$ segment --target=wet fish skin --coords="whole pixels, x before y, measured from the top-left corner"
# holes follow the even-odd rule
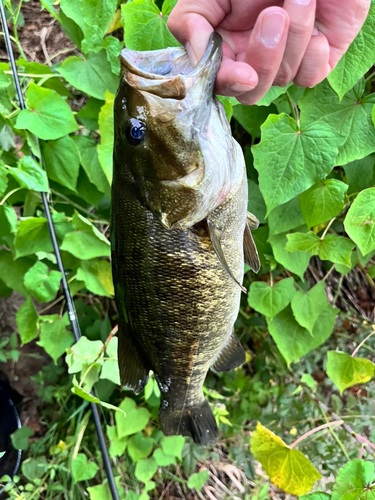
[[[114,172],[112,188],[112,261],[116,300],[119,312],[119,362],[122,385],[140,393],[147,381],[149,370],[153,370],[161,392],[160,422],[165,434],[191,435],[196,442],[204,445],[215,442],[218,434],[216,422],[201,389],[209,367],[216,371],[232,369],[245,361],[244,351],[232,331],[240,303],[240,289],[218,258],[212,244],[206,218],[219,231],[221,247],[231,272],[238,281],[242,281],[244,259],[243,242],[247,219],[247,178],[242,152],[228,133],[228,123],[222,124],[222,106],[213,98],[212,87],[202,85],[206,92],[195,93],[196,102],[190,104],[198,109],[204,99],[212,101],[214,121],[185,134],[183,125],[177,126],[170,117],[164,121],[155,113],[155,109],[162,110],[164,101],[168,112],[178,114],[184,108],[178,106],[192,91],[187,84],[179,99],[170,97],[174,86],[181,91],[181,81],[167,87],[168,96],[157,101],[144,90],[135,89],[129,82],[139,87],[139,80],[130,78],[127,69],[115,100],[115,129]],[[226,188],[232,188],[224,195],[211,187],[205,176],[206,163],[215,161],[215,152],[207,136],[208,131],[217,134],[221,130],[223,143],[231,147],[225,161],[231,160]],[[145,122],[149,139],[135,146],[129,143],[129,122],[132,118]],[[194,173],[203,161],[203,171],[193,188],[176,185],[181,177]],[[205,216],[195,220],[201,209],[195,205],[200,202],[205,191],[213,193]],[[197,75],[196,80],[214,80],[219,65],[211,68],[208,63],[204,74]],[[167,89],[149,85],[153,92],[165,93]],[[159,128],[157,142],[151,134],[156,123]],[[186,124],[194,128],[191,115]],[[216,157],[218,171],[222,159]],[[180,67],[188,68],[185,60]],[[162,182],[170,181],[166,189]],[[157,157],[155,143],[160,149]]]

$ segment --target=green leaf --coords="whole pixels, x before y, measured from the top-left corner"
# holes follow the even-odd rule
[[[107,426],[107,432],[108,436],[111,441],[110,450],[109,450],[111,458],[112,458],[116,456],[122,456],[124,453],[128,443],[128,439],[127,437],[120,439],[119,438],[118,439],[116,426]]]
[[[373,493],[371,495],[367,488],[371,486],[374,480],[374,463],[358,459],[354,459],[349,462],[340,469],[333,488],[331,500],[370,500]]]
[[[335,131],[339,146],[339,152],[334,165],[341,165],[362,158],[375,151],[375,130],[371,122],[371,112],[375,99],[374,94],[362,98],[365,86],[362,79],[343,98],[341,102],[326,80],[313,89],[306,91],[303,97],[299,102],[301,126],[324,123],[329,124]]]
[[[375,225],[375,188],[370,188],[361,192],[356,198],[350,208],[345,218],[344,223],[345,230],[350,237],[357,245],[363,255],[367,254],[375,249],[375,233],[374,229]]]
[[[5,205],[0,205],[0,237],[4,237],[9,236],[16,233],[18,226],[17,215],[13,207]]]
[[[7,152],[14,148],[15,148],[14,135],[12,128],[8,125],[4,125],[0,130],[0,148]]]
[[[321,476],[308,459],[299,451],[289,448],[281,439],[258,422],[257,427],[251,438],[250,447],[251,451],[254,456],[261,464],[273,483],[279,488],[294,495],[302,495],[308,492],[313,488],[314,484]]]
[[[255,104],[258,106],[268,106],[276,99],[281,95],[287,92],[288,88],[292,86],[294,84],[290,83],[288,85],[284,87],[272,86],[268,91],[263,97],[263,98]]]
[[[322,280],[309,290],[306,294],[298,290],[291,301],[291,307],[295,318],[298,323],[309,331],[313,336],[313,330],[317,320],[321,313],[327,306],[327,298],[325,292],[324,282]]]
[[[336,133],[329,125],[322,123],[317,124],[311,123],[300,129],[294,119],[284,113],[280,115],[270,115],[262,127],[262,133],[261,142],[252,148],[254,159],[254,165],[259,173],[259,185],[267,206],[268,214],[279,205],[285,203],[304,191],[318,181],[324,178],[333,169],[338,149],[338,143]]]
[[[91,137],[75,136],[74,141],[78,148],[81,164],[87,175],[91,183],[95,185],[100,192],[109,194],[109,183],[104,173],[98,158],[98,152],[95,141]]]
[[[259,188],[258,184],[251,180],[248,180],[249,201],[248,202],[248,211],[255,215],[259,222],[261,224],[265,222],[266,208],[264,200]]]
[[[153,457],[156,461],[159,467],[160,466],[166,467],[170,465],[176,465],[176,458],[172,455],[167,454],[161,449],[159,448],[154,451],[153,456]]]
[[[34,434],[33,430],[29,427],[25,426],[18,429],[12,434],[10,435],[13,447],[17,450],[21,450],[25,451],[28,449],[29,445],[29,438]]]
[[[106,379],[112,381],[115,385],[120,385],[120,379],[119,368],[117,359],[118,345],[118,337],[113,337],[109,342],[106,348],[107,356],[113,359],[109,359],[104,362],[101,373],[100,378]]]
[[[269,215],[268,219],[269,225],[270,235],[274,235],[287,232],[291,230],[299,227],[304,224],[304,219],[302,214],[298,197],[296,197],[286,203],[275,208]]]
[[[182,458],[182,452],[185,441],[184,436],[164,436],[160,443],[165,454],[174,456],[181,460]]]
[[[328,79],[332,87],[341,99],[370,68],[375,62],[375,41],[374,37],[375,27],[375,4],[372,0],[368,15],[365,22],[357,36],[348,49],[341,58],[336,67],[329,75]]]
[[[79,372],[85,367],[89,365],[95,361],[99,356],[102,350],[104,344],[101,340],[91,341],[86,336],[82,336],[77,343],[71,346],[66,357],[66,361],[69,367],[68,372],[70,374]]]
[[[374,376],[375,366],[371,361],[364,358],[355,358],[343,352],[332,351],[328,351],[327,374],[339,389],[341,393],[347,388],[356,384],[368,382]]]
[[[240,104],[233,107],[233,115],[243,128],[255,139],[260,133],[260,128],[261,126],[267,118],[269,114],[273,113],[276,114],[278,110],[273,106],[258,106],[260,105],[249,106]]]
[[[271,318],[278,314],[282,310],[290,303],[295,293],[293,278],[288,278],[277,282],[272,286],[260,281],[256,281],[252,282],[249,291],[248,302],[251,307],[262,314]]]
[[[299,198],[301,209],[304,219],[308,228],[318,225],[327,221],[338,215],[344,207],[345,194],[348,189],[348,185],[336,179],[326,179],[328,180],[321,181],[314,185],[308,190],[300,195]]]
[[[136,404],[135,401],[129,398],[125,398],[122,402],[119,407],[124,413],[116,413],[115,417],[116,421],[117,429],[118,436],[120,439],[126,436],[137,433],[144,429],[149,421],[150,415],[146,408],[136,408]]]
[[[73,394],[74,394],[80,397],[85,400],[93,403],[98,404],[104,407],[112,410],[116,412],[116,413],[120,413],[122,411],[118,407],[100,400],[100,399],[96,397],[78,384],[76,377],[74,375],[73,380],[73,386],[71,390]]]
[[[77,114],[76,116],[83,125],[90,130],[93,131],[97,130],[99,128],[98,119],[100,110],[103,104],[103,101],[90,97],[85,105]],[[75,140],[84,136],[74,136]]]
[[[28,480],[33,481],[36,479],[41,479],[45,472],[47,468],[47,461],[44,456],[40,456],[35,458],[29,458],[22,462],[22,472]]]
[[[301,496],[300,495],[299,500],[329,500],[331,499],[331,495],[321,492],[315,492],[310,494]]]
[[[21,187],[40,192],[49,192],[48,180],[46,173],[36,162],[32,157],[28,156],[23,156],[18,163],[17,168],[12,168],[7,171],[17,180],[17,181]]]
[[[16,128],[21,129],[26,129],[41,139],[46,140],[52,140],[57,139],[75,131],[78,129],[75,119],[68,105],[61,96],[54,91],[40,87],[34,83],[30,83],[26,95],[27,109],[21,111],[17,117],[16,124]]]
[[[104,100],[105,93],[107,90],[113,94],[116,93],[119,81],[118,76],[114,75],[111,70],[111,66],[107,59],[106,51],[103,48],[98,54],[90,53],[85,60],[76,56],[69,57],[56,69],[72,86],[97,99]]]
[[[288,367],[294,361],[298,360],[303,356],[323,343],[330,335],[334,326],[337,310],[328,305],[320,314],[315,324],[311,335],[309,331],[298,324],[293,314],[291,307],[289,306],[272,319],[267,318],[267,322],[270,333],[283,357],[287,361]]]
[[[81,45],[82,51],[86,53],[91,52],[96,52],[103,47],[103,38],[108,28],[116,10],[117,2],[116,0],[80,0],[80,9],[83,20],[81,27],[85,37]]]
[[[38,261],[33,267],[29,269],[24,278],[24,283],[27,289],[33,297],[34,297],[40,302],[47,302],[54,299],[60,286],[60,282],[63,274],[58,271],[53,270],[48,274],[48,267],[43,263]]]
[[[305,251],[296,252],[292,253],[285,249],[287,242],[287,236],[285,233],[283,234],[274,235],[269,237],[269,241],[271,245],[275,259],[279,263],[284,267],[293,273],[297,275],[303,280],[303,277],[309,263],[310,258],[310,254]]]
[[[61,250],[67,251],[79,259],[86,260],[92,259],[96,257],[110,257],[110,244],[106,237],[99,232],[89,221],[76,212],[73,218],[73,225],[76,231],[67,233],[61,246]]]
[[[151,479],[155,474],[157,470],[158,466],[155,459],[152,457],[148,459],[143,459],[137,462],[135,470],[135,475],[138,480],[145,483]]]
[[[0,195],[1,195],[6,191],[8,183],[8,177],[7,179],[8,171],[5,167],[5,165],[0,158]]]
[[[167,28],[168,15],[165,10],[164,5],[162,13],[152,0],[136,0],[123,5],[122,3],[121,7],[123,22],[126,27],[124,40],[127,48],[134,50],[156,50],[180,45]]]
[[[8,287],[12,289],[17,291],[25,296],[30,295],[24,285],[23,279],[25,274],[30,267],[35,263],[35,259],[25,258],[21,258],[15,261],[13,259],[12,253],[4,249],[0,251],[0,277]]]
[[[140,432],[130,438],[128,442],[128,452],[134,463],[149,456],[152,450],[154,441],[152,438],[148,438],[144,436],[141,432]]]
[[[343,166],[345,172],[347,185],[349,184],[348,194],[357,193],[361,191],[374,185],[375,183],[375,155],[373,154],[359,160],[354,161]]]
[[[93,479],[99,469],[98,465],[93,462],[88,462],[87,456],[83,453],[79,453],[76,458],[72,461],[71,468],[74,483],[78,483],[76,482],[80,481],[88,480]]]
[[[42,142],[41,146],[47,172],[49,178],[74,191],[76,190],[80,162],[77,148],[74,141],[71,137],[67,136],[54,141]]]
[[[101,138],[98,147],[98,155],[101,166],[109,184],[112,182],[113,158],[114,130],[113,117],[114,95],[106,91],[105,100],[105,104],[101,109],[99,116],[99,130]]]
[[[207,481],[209,478],[209,474],[206,468],[197,473],[193,473],[189,478],[187,483],[189,488],[194,489],[200,492],[204,485]]]
[[[114,500],[107,482],[106,479],[103,484],[98,484],[100,485],[86,488],[90,496],[90,500]],[[125,496],[124,489],[120,485],[120,478],[118,475],[115,479],[116,484],[119,495],[119,498],[123,499]],[[137,500],[136,496],[133,500]],[[128,494],[127,496],[126,498],[128,498]]]
[[[342,237],[331,234],[327,234],[322,240],[311,231],[307,233],[295,233],[287,235],[287,243],[286,248],[289,252],[304,251],[308,252],[312,255],[318,255],[322,260],[326,260],[349,267],[351,264],[350,260],[351,252],[354,247],[354,243],[347,238]]]
[[[81,266],[77,272],[77,279],[84,282],[88,290],[97,295],[112,297],[114,296],[114,292],[112,279],[111,264],[107,261],[92,260],[88,261],[82,261]]]
[[[21,340],[21,344],[23,345],[33,340],[38,337],[39,331],[39,318],[34,304],[31,298],[32,297],[28,297],[21,307],[18,310],[16,316],[16,321]]]
[[[43,251],[47,253],[52,252],[53,250],[46,219],[41,217],[33,217],[31,218],[21,218],[19,224],[19,228],[14,241],[15,255],[16,258],[33,254],[39,251]]]
[[[120,67],[119,56],[121,51],[123,47],[123,43],[118,40],[118,39],[111,36],[107,36],[103,41],[104,42],[104,46],[107,52],[107,58],[110,63],[111,67],[113,73],[117,75],[120,73]]]
[[[53,360],[56,363],[58,359],[73,342],[73,334],[66,329],[69,324],[69,320],[66,313],[62,318],[56,317],[56,315],[51,316],[49,320],[44,316],[45,321],[41,325],[40,341],[37,344],[44,348],[47,353]]]

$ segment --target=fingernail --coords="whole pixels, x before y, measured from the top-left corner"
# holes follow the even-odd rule
[[[294,3],[305,6],[309,5],[311,0],[294,0]]]
[[[237,92],[247,92],[253,90],[255,87],[249,85],[241,84],[236,82],[228,86],[228,88],[230,91]]]
[[[319,31],[314,27],[312,31],[312,35],[316,36],[317,35],[319,34]]]
[[[263,16],[260,32],[260,37],[264,45],[271,47],[276,47],[280,42],[284,30],[285,22],[285,17],[278,12],[272,12]]]
[[[189,57],[189,58],[194,68],[197,65],[198,61],[195,55],[191,45],[188,41],[185,46],[188,53]]]

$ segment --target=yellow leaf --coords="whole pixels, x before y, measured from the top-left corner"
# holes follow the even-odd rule
[[[119,9],[117,9],[112,20],[106,33],[107,34],[111,33],[116,30],[122,27],[121,20],[121,10]]]
[[[254,456],[260,463],[269,476],[274,485],[288,493],[295,495],[302,495],[307,493],[312,489],[314,484],[321,476],[311,463],[301,452],[289,448],[281,439],[258,422],[256,430],[253,434],[251,440],[251,451]]]

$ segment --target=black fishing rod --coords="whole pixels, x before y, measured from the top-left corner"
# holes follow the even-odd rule
[[[54,227],[48,202],[47,193],[41,192],[42,201],[52,243],[57,262],[58,269],[62,274],[61,280],[71,326],[76,342],[81,338],[81,332],[79,323],[70,291],[67,283],[65,271],[62,261]],[[113,500],[120,500],[116,485],[104,436],[97,407],[95,403],[90,403],[103,461],[107,476],[109,486]],[[25,110],[25,105],[15,62],[14,55],[7,25],[3,0],[0,0],[0,10],[7,53],[10,61],[15,85],[21,110]],[[31,155],[36,162],[38,161],[34,154],[30,151]],[[41,155],[41,164],[43,162]]]

